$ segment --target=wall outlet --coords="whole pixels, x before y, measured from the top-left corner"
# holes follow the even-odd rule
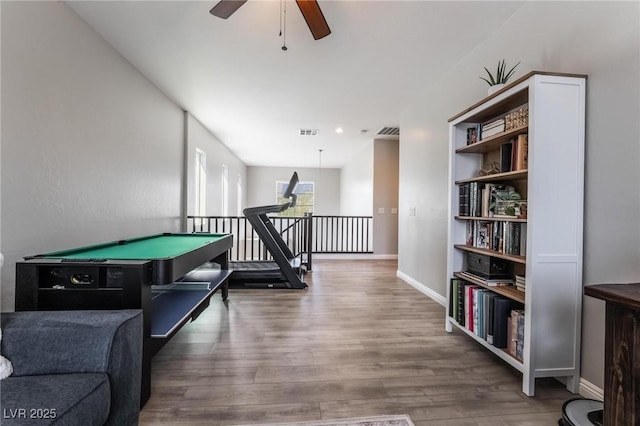
[[[391,208],[391,214],[398,214],[398,209],[396,208]]]
[[[378,212],[379,214],[383,214],[385,213],[385,209],[383,207],[379,207],[381,208],[378,208]]]
[[[416,209],[415,207],[411,207],[409,210],[410,216],[416,216]]]

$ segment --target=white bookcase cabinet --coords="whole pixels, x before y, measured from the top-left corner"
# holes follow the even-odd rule
[[[522,293],[512,288],[489,288],[525,304],[524,350],[522,362],[513,357],[506,350],[496,348],[457,323],[450,315],[447,302],[446,330],[450,332],[458,328],[523,374],[522,388],[525,395],[534,396],[536,378],[557,377],[565,383],[569,391],[577,393],[579,384],[583,251],[583,208],[586,75],[531,72],[467,109],[449,120],[450,138],[450,155],[447,280],[467,268],[465,252],[472,251],[488,254],[513,262],[526,274],[526,291]],[[526,224],[526,256],[512,256],[466,246],[466,221],[479,219],[458,216],[459,184],[472,181],[507,183],[521,188],[528,202]],[[528,133],[528,170],[478,177],[487,153],[499,151],[500,146],[519,133]],[[523,104],[528,104],[528,126],[493,136],[467,146],[467,129],[479,123],[486,123]],[[447,283],[447,301],[452,297]]]

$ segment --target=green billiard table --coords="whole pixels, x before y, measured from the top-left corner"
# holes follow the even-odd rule
[[[29,256],[16,264],[16,311],[43,310],[142,309],[144,326],[142,393],[141,404],[150,397],[150,377],[151,359],[186,322],[196,319],[201,312],[208,307],[211,296],[220,288],[223,300],[228,298],[228,280],[231,272],[228,268],[228,253],[233,244],[231,234],[179,233],[160,234]]]

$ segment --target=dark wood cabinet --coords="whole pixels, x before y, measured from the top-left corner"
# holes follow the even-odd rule
[[[640,284],[603,284],[584,287],[584,294],[606,301],[605,350],[604,425],[609,426],[635,425],[640,423],[640,404],[638,400],[640,396]]]

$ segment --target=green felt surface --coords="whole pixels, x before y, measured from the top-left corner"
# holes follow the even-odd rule
[[[121,246],[116,242],[112,243],[45,254],[44,257],[71,259],[102,259],[125,260],[164,259],[179,256],[193,250],[224,238],[227,235],[209,234],[177,234],[173,235],[160,235],[137,239],[127,240]]]

